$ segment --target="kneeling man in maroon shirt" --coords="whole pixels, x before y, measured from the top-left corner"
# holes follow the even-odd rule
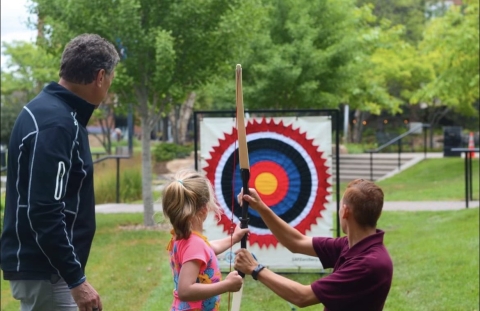
[[[343,197],[339,213],[341,227],[346,236],[338,238],[310,237],[304,235],[290,226],[273,212],[260,198],[258,194],[254,189],[250,189],[250,195],[239,194],[239,198],[248,202],[252,208],[258,211],[265,223],[281,244],[292,252],[318,257],[324,268],[333,268],[333,272],[328,276],[321,278],[309,285],[301,284],[279,275],[267,269],[258,263],[246,249],[238,249],[234,268],[247,274],[251,274],[254,279],[259,281],[269,288],[279,296],[299,307],[304,307],[321,303],[325,306],[325,311],[355,310],[359,311],[366,310],[371,311],[382,310],[391,286],[393,267],[391,259],[383,243],[384,232],[375,228],[382,211],[384,194],[382,190],[372,182],[360,179],[353,181],[348,185]]]

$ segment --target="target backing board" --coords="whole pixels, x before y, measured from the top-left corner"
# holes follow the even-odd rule
[[[282,219],[302,233],[311,236],[333,237],[333,214],[336,205],[332,202],[331,153],[332,147],[331,118],[323,116],[310,117],[246,118],[246,128],[250,170],[249,186],[255,188],[264,202]],[[219,220],[210,214],[204,225],[205,235],[211,240],[228,237],[233,217],[233,223],[238,224],[242,209],[235,199],[242,187],[239,166],[237,136],[234,118],[204,118],[200,123],[200,140],[201,166],[205,175],[212,182],[217,200],[223,211]],[[246,247],[257,257],[258,261],[272,269],[279,271],[323,268],[318,258],[292,253],[278,242],[255,210],[249,208],[249,224],[250,233]],[[234,251],[240,247],[240,243],[218,256],[221,269],[226,270],[233,266]]]

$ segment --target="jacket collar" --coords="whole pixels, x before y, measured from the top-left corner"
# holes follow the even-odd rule
[[[375,234],[372,235],[365,238],[357,243],[352,247],[348,250],[344,256],[345,258],[349,258],[357,255],[363,252],[369,248],[375,245],[382,245],[383,243],[384,231],[377,229]]]
[[[68,90],[62,86],[55,82],[52,82],[46,86],[42,89],[47,93],[57,97],[67,104],[77,113],[76,118],[82,126],[86,127],[89,121],[89,120],[95,109],[95,106],[91,104],[77,95]]]

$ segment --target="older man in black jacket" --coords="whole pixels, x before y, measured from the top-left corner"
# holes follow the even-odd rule
[[[86,280],[85,269],[95,231],[95,209],[93,179],[93,165],[86,126],[94,110],[103,101],[112,82],[119,56],[114,46],[98,35],[84,34],[73,39],[66,46],[62,56],[58,83],[53,82],[46,86],[20,113],[13,128],[9,145],[5,211],[3,231],[1,238],[1,266],[5,279],[10,281],[13,297],[21,301],[21,310],[49,311],[64,310],[102,310],[101,300],[97,292]]]

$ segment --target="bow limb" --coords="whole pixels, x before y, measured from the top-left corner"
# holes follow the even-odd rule
[[[239,160],[241,175],[243,190],[243,194],[249,194],[249,189],[248,185],[250,176],[250,172],[248,152],[248,148],[246,138],[246,129],[244,117],[243,92],[242,87],[242,70],[241,65],[237,65],[236,70],[236,89],[237,121],[238,148],[239,150]],[[248,202],[243,201],[242,206],[241,228],[248,228]],[[241,248],[246,248],[247,234],[241,239]]]
[[[234,292],[233,295],[231,307],[231,311],[240,311],[241,301],[243,293],[243,286],[244,288],[243,284],[241,288],[238,292]]]
[[[239,160],[243,190],[243,194],[249,194],[249,190],[248,183],[249,185],[250,172],[247,143],[246,138],[246,131],[244,115],[243,95],[242,84],[242,70],[241,65],[237,64],[236,69],[236,108],[237,132],[238,138]],[[240,228],[248,228],[248,202],[243,201],[241,207],[242,211],[240,221]],[[241,288],[238,292],[233,293],[232,306],[231,311],[240,311],[240,305],[243,292],[243,284]],[[241,242],[241,248],[247,248],[247,235],[243,235]],[[238,273],[244,278],[245,274],[239,271]]]

